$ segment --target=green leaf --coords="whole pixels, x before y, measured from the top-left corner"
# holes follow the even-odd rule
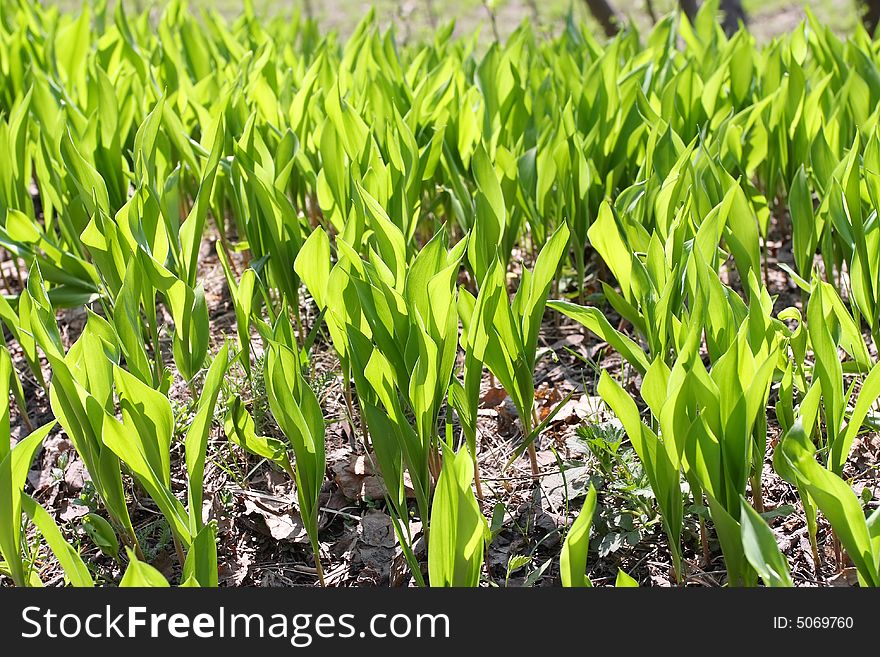
[[[592,585],[586,574],[586,570],[590,531],[596,507],[597,492],[591,484],[583,506],[571,528],[566,535],[560,555],[560,573],[563,587],[588,587]]]
[[[129,564],[119,584],[120,587],[133,587],[137,588],[148,587],[169,587],[169,583],[161,573],[154,567],[144,562],[140,561],[132,550],[126,548],[129,560]]]
[[[100,550],[104,554],[116,559],[118,558],[119,548],[119,542],[115,532],[109,522],[99,515],[95,513],[90,513],[82,518],[81,525],[86,533]]]
[[[639,373],[644,374],[650,365],[648,358],[643,350],[637,343],[627,336],[614,329],[602,313],[596,308],[580,306],[569,302],[552,300],[547,303],[548,307],[561,313],[581,324],[611,346],[627,360]]]
[[[741,508],[740,519],[743,550],[748,561],[768,587],[792,587],[793,583],[791,579],[787,561],[781,552],[773,534],[762,517],[741,497]]]
[[[472,459],[465,449],[456,453],[443,442],[443,464],[433,500],[428,547],[428,568],[430,584],[435,587],[475,587],[479,584],[485,549],[485,543],[489,536],[488,526],[471,488],[474,472]]]
[[[619,588],[623,587],[632,588],[637,588],[639,585],[637,581],[629,575],[619,568],[618,571],[615,583],[615,587]]]
[[[566,223],[562,223],[541,250],[536,261],[533,276],[523,278],[523,284],[527,286],[521,318],[522,341],[529,368],[533,370],[539,332],[547,298],[561,260],[567,250],[570,233]]]
[[[797,421],[779,447],[790,465],[795,469],[800,482],[830,523],[857,570],[861,579],[869,586],[880,586],[880,553],[874,543],[860,503],[850,486],[839,477],[816,462],[814,446],[804,431],[801,422]]]
[[[51,515],[33,498],[23,493],[22,508],[41,533],[44,540],[60,563],[66,579],[71,586],[78,587],[93,587],[94,583],[87,567],[77,550],[67,542]]]
[[[202,505],[204,482],[204,472],[208,439],[213,421],[216,404],[224,378],[229,365],[228,346],[224,345],[213,361],[208,371],[202,393],[198,402],[196,416],[192,421],[184,439],[186,464],[188,480],[188,512],[190,533],[196,537],[203,527],[202,514]]]
[[[5,560],[11,576],[17,586],[23,586],[27,584],[20,546],[22,531],[21,517],[25,482],[32,462],[43,441],[55,425],[54,421],[39,428],[21,440],[0,459],[0,552]],[[8,401],[8,388],[5,396]]]
[[[317,525],[318,499],[324,479],[325,464],[324,435],[325,426],[319,402],[301,374],[298,356],[286,346],[278,343],[270,343],[265,358],[265,377],[267,396],[272,413],[293,448],[295,459],[295,471],[297,495],[302,519],[309,533],[317,559]]]
[[[294,266],[297,273],[311,294],[319,310],[323,310],[326,306],[325,297],[329,283],[331,267],[329,238],[321,227],[317,227],[304,242],[296,258]]]
[[[228,439],[247,451],[270,461],[274,463],[292,477],[294,477],[293,469],[288,458],[286,447],[282,441],[269,437],[257,436],[255,430],[255,423],[239,396],[235,396],[229,405],[224,422],[224,429]]]
[[[182,580],[186,581],[191,580],[195,581],[199,586],[216,588],[218,584],[218,571],[216,537],[216,528],[213,523],[202,527],[196,535],[187,554],[183,567]]]

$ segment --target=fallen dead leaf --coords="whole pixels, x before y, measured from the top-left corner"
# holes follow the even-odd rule
[[[480,397],[480,406],[483,408],[493,408],[499,406],[508,396],[506,391],[500,387],[491,387]]]
[[[391,518],[385,513],[376,509],[368,511],[361,519],[359,530],[359,537],[362,542],[367,545],[376,547],[393,548],[397,543]]]
[[[61,502],[60,507],[59,519],[65,522],[70,522],[81,518],[89,513],[89,509],[87,506],[78,504],[67,499],[63,499]]]
[[[551,387],[546,384],[544,384],[535,391],[535,400],[544,404],[554,404],[558,402],[563,398],[563,395],[556,386]]]
[[[349,454],[348,459],[339,461],[330,466],[334,476],[334,480],[342,493],[347,499],[356,501],[373,500],[380,500],[384,498],[385,490],[383,481],[379,473],[373,468],[370,455],[361,455]],[[410,483],[405,479],[404,483],[407,497],[414,498],[414,491]]]
[[[551,506],[552,510],[557,511],[564,508],[566,501],[570,502],[579,496],[585,494],[590,481],[590,469],[586,466],[576,466],[566,470],[564,476],[560,473],[554,473],[542,478],[541,485],[548,502]]]
[[[608,413],[603,401],[600,396],[582,395],[579,397],[569,399],[559,410],[551,422],[556,423],[576,424],[587,421],[597,422]]]
[[[250,567],[253,562],[251,551],[241,550],[234,550],[229,559],[222,561],[219,566],[218,575],[220,580],[236,586],[240,585],[248,575]]]
[[[77,458],[69,463],[64,473],[64,480],[70,492],[77,493],[82,490],[86,481],[90,480],[90,476],[88,472],[85,468],[83,462]]]
[[[276,540],[305,544],[309,542],[308,535],[299,515],[295,510],[287,508],[282,504],[275,504],[266,499],[261,499],[258,505],[252,498],[244,497],[245,515],[257,515],[263,518],[269,535]]]
[[[853,587],[858,585],[858,576],[856,568],[853,567],[843,568],[841,572],[829,578],[827,581],[830,586],[839,587]]]
[[[586,356],[586,350],[582,348],[578,349],[576,348],[584,344],[585,336],[583,333],[573,333],[565,336],[551,345],[550,344],[550,349],[555,351],[560,350],[566,347],[570,348]]]
[[[44,441],[42,447],[42,458],[36,461],[37,467],[28,473],[28,480],[36,492],[41,492],[52,486],[56,480],[55,471],[61,453],[72,451],[72,443],[60,434],[48,436]]]
[[[176,557],[172,557],[171,553],[167,550],[163,549],[156,554],[154,558],[149,564],[161,572],[166,578],[170,578],[173,576],[176,562],[177,562]]]

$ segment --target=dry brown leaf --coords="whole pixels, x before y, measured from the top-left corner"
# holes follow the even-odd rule
[[[391,518],[380,510],[370,510],[362,517],[358,531],[360,540],[367,545],[377,547],[393,548],[397,543]]]
[[[82,490],[86,481],[90,480],[90,476],[83,463],[80,459],[75,459],[69,463],[64,473],[64,480],[70,492],[77,493]]]
[[[72,454],[72,443],[60,434],[48,436],[44,441],[42,447],[42,458],[36,460],[36,468],[28,472],[28,480],[36,492],[42,492],[51,486],[55,480],[54,472],[60,455],[65,452]]]
[[[68,522],[74,521],[81,518],[89,513],[89,509],[87,506],[78,504],[69,500],[65,499],[61,501],[60,508],[59,518],[61,521]]]
[[[480,397],[480,406],[484,408],[493,408],[498,406],[503,403],[508,396],[506,391],[500,387],[491,387]]]
[[[356,501],[373,500],[380,500],[384,498],[385,492],[384,484],[380,474],[371,466],[372,457],[368,455],[361,455],[349,454],[348,459],[338,461],[331,466],[334,476],[334,480],[342,494],[348,499]],[[411,485],[405,478],[406,497],[413,498],[414,492]]]
[[[583,395],[578,398],[569,399],[560,409],[553,419],[553,423],[563,422],[567,424],[575,424],[587,421],[599,421],[603,416],[605,412],[604,401],[598,396]]]
[[[843,568],[841,572],[829,578],[827,581],[830,586],[839,587],[853,587],[858,585],[858,577],[856,568],[853,567]]]
[[[248,575],[251,565],[253,561],[251,552],[246,550],[235,550],[230,559],[222,561],[219,566],[218,576],[221,581],[230,583],[236,586],[240,585]]]
[[[256,514],[263,518],[270,536],[277,540],[305,544],[309,542],[306,530],[298,513],[292,509],[287,509],[280,505],[276,509],[274,505],[264,500],[258,504],[252,499],[244,497],[245,514],[250,515]]]

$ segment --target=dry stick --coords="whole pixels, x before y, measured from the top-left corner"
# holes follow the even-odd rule
[[[12,258],[13,268],[22,291],[26,289],[26,285],[22,277],[17,255]],[[24,269],[27,271],[26,261],[25,263],[23,259]]]
[[[26,406],[27,405],[21,404],[18,405],[21,418],[24,424],[26,429],[29,433],[33,432],[34,428],[29,416]]]
[[[5,271],[1,264],[0,266],[0,277],[2,277],[4,288],[9,295],[13,294],[13,289],[10,284]],[[2,253],[7,254],[8,252],[4,250]],[[13,267],[15,266],[13,261]]]

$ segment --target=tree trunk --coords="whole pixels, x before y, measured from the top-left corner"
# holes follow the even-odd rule
[[[692,24],[698,10],[698,5],[696,0],[680,0],[679,3],[682,12],[687,16],[688,19]]]
[[[653,25],[656,25],[657,21],[657,17],[656,12],[653,5],[653,0],[645,0],[646,7],[647,13],[648,13]]]
[[[617,12],[607,0],[584,0],[591,13],[603,29],[607,36],[612,37],[616,35],[620,30],[620,26],[622,22]]]
[[[742,4],[741,0],[721,0],[720,7],[724,15],[722,21],[722,27],[726,35],[730,37],[738,31],[740,21],[743,25],[747,25],[747,16]]]
[[[873,36],[878,24],[880,21],[880,0],[860,0],[862,19],[863,24],[868,33]]]

